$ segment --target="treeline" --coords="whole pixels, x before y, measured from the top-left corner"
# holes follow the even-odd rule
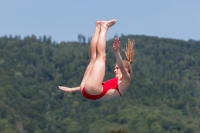
[[[120,98],[105,102],[90,101],[82,97],[81,93],[72,93],[64,97],[62,93],[57,86],[62,85],[70,87],[79,85],[83,76],[86,67],[89,62],[89,45],[80,45],[84,43],[83,35],[78,36],[78,42],[65,42],[57,43],[52,41],[50,37],[43,37],[37,38],[34,36],[28,36],[22,39],[20,36],[5,36],[0,38],[0,133],[81,133],[85,132],[90,133],[114,133],[118,132],[131,133],[196,133],[200,131],[200,68],[200,41],[191,40],[187,41],[173,39],[131,35],[127,36],[121,35],[120,40],[122,45],[121,49],[126,45],[128,38],[134,39],[136,43],[135,48],[136,53],[132,68],[133,66],[132,82],[127,92]],[[105,80],[114,76],[113,72],[115,61],[115,57],[112,48],[113,39],[107,41],[107,55],[106,72]],[[85,37],[85,44],[88,44]]]
[[[33,38],[33,39],[38,41],[38,42],[50,44],[59,44],[56,42],[51,40],[53,39],[49,36],[48,38],[46,35],[37,37],[35,35],[29,36],[27,36],[23,38],[19,35],[11,36],[13,35],[6,35],[2,37],[0,37],[8,40],[22,40],[26,38],[31,38],[29,37]],[[90,44],[91,38],[91,37],[86,38],[86,36],[82,34],[78,34],[77,38],[77,42],[83,44]]]

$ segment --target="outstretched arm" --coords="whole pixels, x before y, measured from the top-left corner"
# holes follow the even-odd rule
[[[124,65],[123,67],[123,62],[122,58],[120,54],[119,47],[120,49],[120,42],[118,38],[115,38],[114,41],[113,45],[113,49],[115,53],[116,58],[116,62],[120,70],[121,71],[124,78],[129,79],[129,75],[127,71],[126,72]]]
[[[75,87],[71,88],[62,86],[58,86],[60,90],[64,91],[64,94],[66,94],[77,91],[80,91],[80,87]]]

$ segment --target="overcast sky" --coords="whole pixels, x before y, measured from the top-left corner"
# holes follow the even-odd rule
[[[82,34],[87,38],[92,36],[94,29],[96,20],[109,20],[114,18],[117,19],[117,24],[110,29],[107,35],[107,39],[111,39],[116,35],[121,36],[121,34],[128,35],[139,35],[156,36],[162,38],[167,38],[187,40],[190,39],[200,41],[200,0],[128,0],[0,0],[0,36],[9,35],[19,35],[22,37],[36,35],[37,37],[46,35],[51,37],[53,41],[59,42],[62,41],[78,41],[78,34]]]

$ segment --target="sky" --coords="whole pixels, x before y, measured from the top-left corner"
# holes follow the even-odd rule
[[[155,36],[161,38],[168,38],[186,40],[192,39],[198,41],[200,40],[200,0],[0,0],[0,37],[7,35],[7,36],[12,35],[12,36],[19,35],[22,37],[34,35],[39,38],[44,36],[51,37],[53,41],[59,42],[64,41],[78,41],[78,34],[82,34],[87,38],[91,37],[94,31],[96,20],[104,20],[117,19],[117,23],[112,27],[109,30],[107,34],[107,40],[112,38],[116,35],[120,37],[122,35],[138,35]]]

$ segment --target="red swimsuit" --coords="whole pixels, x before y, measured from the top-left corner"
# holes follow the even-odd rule
[[[86,98],[91,100],[95,100],[100,98],[104,96],[108,90],[112,89],[116,89],[119,93],[121,97],[121,94],[118,88],[118,78],[113,78],[111,79],[106,81],[102,83],[103,89],[103,90],[100,94],[96,95],[91,95],[87,93],[84,89],[83,87],[82,91],[82,95]]]

